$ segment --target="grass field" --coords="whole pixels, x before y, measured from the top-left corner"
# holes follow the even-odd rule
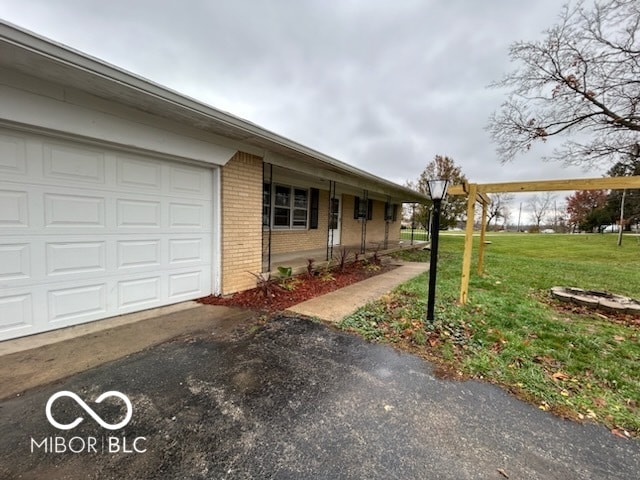
[[[341,323],[342,328],[358,332],[372,341],[390,342],[437,362],[454,376],[483,379],[499,384],[542,409],[575,419],[602,423],[621,436],[640,434],[640,327],[627,323],[615,323],[601,314],[578,312],[558,308],[548,295],[548,289],[555,285],[607,290],[636,298],[640,297],[640,243],[634,235],[625,237],[622,247],[616,247],[616,235],[572,235],[492,234],[485,258],[485,275],[479,278],[472,269],[469,302],[462,307],[458,303],[461,263],[464,240],[462,235],[442,234],[440,243],[436,311],[436,323],[424,324],[427,276],[422,275],[406,283],[379,301],[361,309]],[[428,251],[404,253],[407,260],[428,261]]]

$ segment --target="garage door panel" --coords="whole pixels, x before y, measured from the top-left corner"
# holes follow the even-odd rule
[[[118,228],[161,228],[161,202],[157,201],[133,199],[127,199],[119,198],[116,200],[117,208],[117,218],[116,222]]]
[[[51,242],[46,243],[46,262],[47,268],[46,273],[48,276],[65,275],[74,275],[82,273],[92,273],[107,272],[106,259],[106,254],[107,246],[105,241],[80,241],[72,242],[67,241],[59,243]]]
[[[0,171],[3,175],[8,174],[23,175],[27,172],[26,153],[26,140],[22,137],[0,133]]]
[[[27,191],[5,189],[0,186],[0,229],[6,230],[9,229],[25,229],[30,226],[29,211],[29,197]]]
[[[66,144],[59,144],[45,143],[43,147],[44,169],[44,178],[59,179],[66,181],[101,184],[105,184],[105,156],[104,152],[73,146]]]
[[[116,181],[118,186],[125,187],[132,187],[138,190],[143,189],[155,193],[160,192],[162,186],[161,182],[162,176],[162,165],[157,162],[143,160],[120,156],[117,157],[117,170]]]
[[[135,307],[152,306],[161,303],[161,280],[160,276],[128,280],[123,280],[118,282],[118,309]]]
[[[194,262],[199,263],[205,262],[208,260],[207,255],[209,248],[205,248],[204,242],[202,237],[196,238],[169,239],[169,265],[181,265]]]
[[[29,280],[32,276],[31,247],[29,243],[0,244],[0,282],[12,280]]]
[[[202,175],[200,169],[192,168],[185,166],[171,166],[169,170],[170,180],[170,193],[179,196],[185,194],[194,194],[198,196],[208,196],[210,185],[205,183],[205,179]]]
[[[200,295],[203,289],[203,283],[202,279],[203,273],[201,270],[169,274],[169,298],[180,298],[185,296]]]
[[[205,213],[207,210],[207,205],[204,203],[189,202],[191,203],[181,202],[171,202],[169,205],[169,227],[173,229],[195,229],[208,230],[210,227],[210,219],[205,217]]]
[[[75,286],[57,289],[48,292],[48,300],[49,322],[54,323],[62,321],[81,320],[89,320],[95,318],[107,312],[107,286],[105,282],[100,284]]]
[[[102,228],[106,227],[106,199],[103,197],[99,197],[84,195],[66,195],[49,193],[45,193],[44,197],[45,217],[45,227],[77,227],[84,228],[88,227],[97,228]]]
[[[15,332],[18,330],[33,329],[33,298],[32,294],[27,292],[17,294],[0,296],[0,331]]]
[[[129,270],[136,268],[160,267],[161,263],[161,238],[154,239],[144,239],[122,240],[117,241],[117,249],[116,256],[118,269]]]

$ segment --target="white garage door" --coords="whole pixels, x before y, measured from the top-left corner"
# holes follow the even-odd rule
[[[29,134],[0,130],[0,340],[11,338],[196,298],[211,293],[212,269],[212,171],[206,168],[125,153],[114,150]]]

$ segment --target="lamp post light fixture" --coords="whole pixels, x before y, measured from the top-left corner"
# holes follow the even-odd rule
[[[440,221],[441,202],[446,195],[448,180],[444,179],[434,179],[427,182],[429,193],[433,203],[432,227],[431,238],[429,275],[428,301],[427,306],[427,321],[434,322],[435,291],[436,285],[437,262]]]

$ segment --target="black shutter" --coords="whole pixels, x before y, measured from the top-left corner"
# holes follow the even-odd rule
[[[315,188],[310,188],[310,224],[309,229],[318,229],[319,213],[319,190]]]
[[[395,222],[397,221],[398,209],[399,208],[398,204],[393,204],[393,208],[392,221]]]
[[[367,220],[372,220],[373,206],[373,200],[371,199],[368,200],[367,209]]]
[[[359,216],[360,210],[360,198],[356,196],[355,198],[354,196],[354,214],[353,218],[355,219],[359,219],[361,217]]]

